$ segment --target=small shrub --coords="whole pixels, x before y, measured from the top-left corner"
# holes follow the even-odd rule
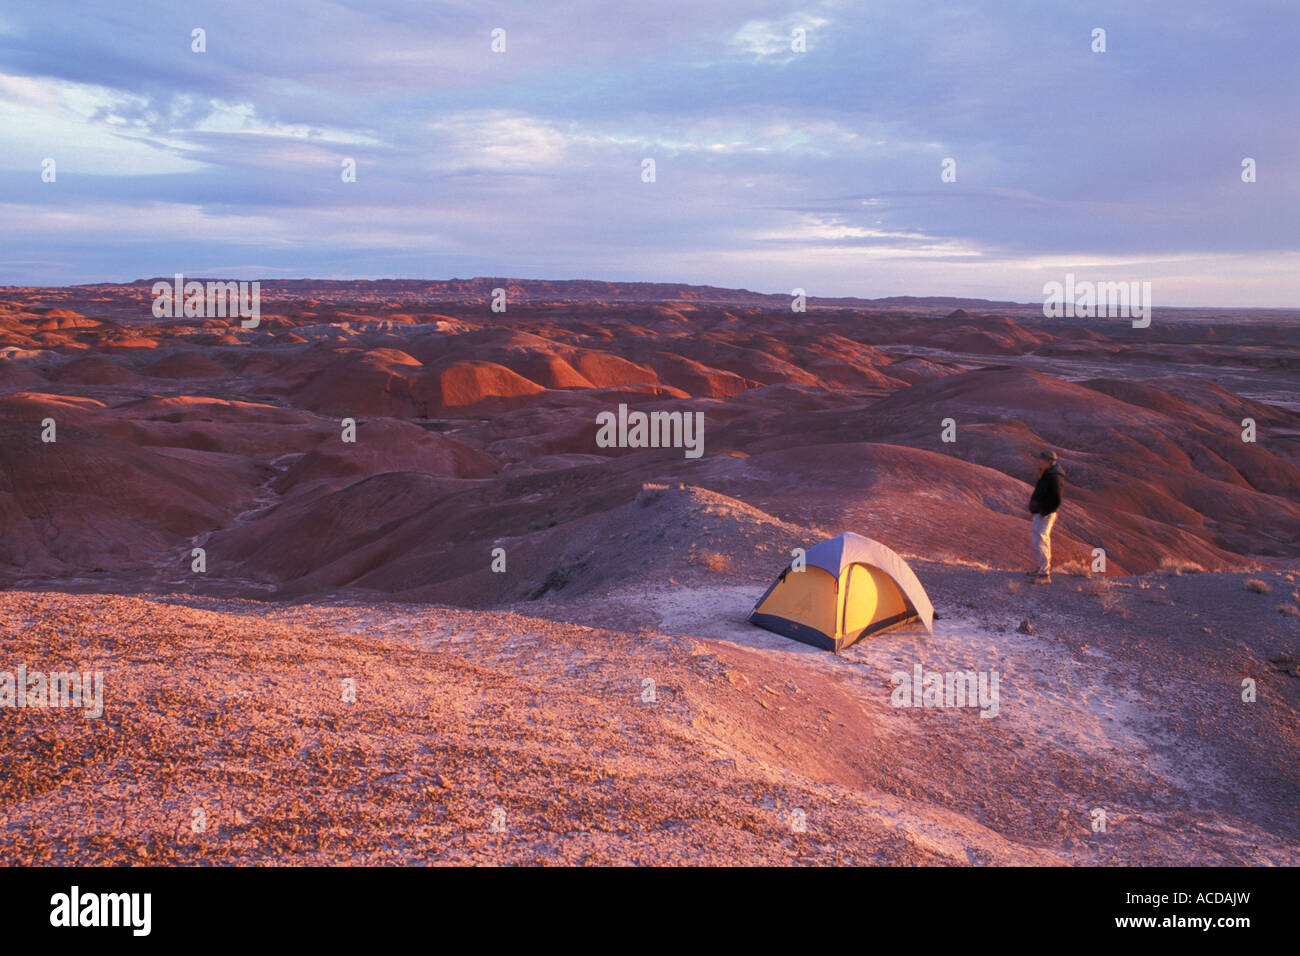
[[[711,571],[719,573],[731,570],[733,563],[729,556],[718,552],[710,551],[700,552],[695,561]]]
[[[1053,574],[1067,575],[1083,577],[1092,577],[1091,562],[1076,558],[1058,561]]]
[[[642,487],[638,493],[635,500],[638,505],[642,507],[646,507],[658,501],[665,495],[668,490],[667,484],[643,483]]]
[[[1249,579],[1244,582],[1245,590],[1255,593],[1265,595],[1271,593],[1271,587],[1267,582],[1257,579]]]
[[[1199,563],[1179,558],[1164,556],[1160,560],[1157,570],[1159,574],[1177,576],[1193,573],[1204,573],[1206,569]]]
[[[1096,577],[1087,579],[1081,586],[1082,592],[1086,594],[1099,597],[1110,593],[1113,589],[1114,585],[1112,579]]]

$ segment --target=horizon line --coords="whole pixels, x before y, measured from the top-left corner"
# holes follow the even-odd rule
[[[307,276],[246,279],[222,278],[216,275],[189,275],[190,280],[233,281],[268,283],[310,282],[349,284],[393,282],[428,283],[472,282],[497,280],[518,283],[587,283],[605,285],[675,286],[690,289],[711,290],[762,297],[790,299],[792,293],[755,291],[746,288],[661,280],[616,280],[585,278],[523,278],[504,275],[438,278],[420,278],[405,276],[357,278],[328,278]],[[805,293],[806,301],[875,303],[908,300],[944,300],[1006,306],[1041,307],[1042,301],[1019,301],[1008,299],[991,299],[975,296],[901,294],[871,298],[859,296],[821,296]],[[73,282],[60,284],[23,285],[0,282],[0,290],[35,289],[73,289],[105,286],[128,287],[173,279],[176,273],[167,276],[159,275],[123,281]],[[1300,305],[1245,306],[1220,304],[1198,305],[1151,305],[1152,310],[1211,310],[1300,312]]]

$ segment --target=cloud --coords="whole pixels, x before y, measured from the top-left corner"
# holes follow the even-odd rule
[[[128,124],[120,114],[128,98],[106,87],[0,73],[0,169],[23,170],[37,176],[44,158],[53,158],[62,173],[113,174],[142,176],[197,171],[199,164],[129,135]]]
[[[489,110],[456,114],[430,122],[427,127],[439,138],[442,147],[434,162],[435,167],[451,170],[480,169],[507,172],[531,171],[556,165],[568,158],[570,139],[554,126],[535,117],[504,110]]]
[[[801,13],[791,15],[781,20],[748,20],[728,38],[728,44],[738,53],[758,59],[778,58],[788,60],[800,54],[795,51],[796,38],[802,40],[805,52],[816,49],[816,31],[828,25],[832,21],[823,17]]]
[[[773,0],[663,0],[630,16],[596,0],[576,0],[557,8],[505,0],[322,5],[301,0],[134,4],[122,10],[74,0],[55,18],[36,0],[10,0],[0,23],[0,203],[11,227],[0,237],[1,281],[78,281],[168,273],[171,261],[261,263],[280,274],[446,275],[450,269],[783,287],[801,274],[823,294],[973,294],[1034,299],[1048,270],[1073,262],[1114,263],[1163,274],[1197,265],[1208,278],[1180,281],[1208,301],[1290,302],[1300,290],[1293,266],[1300,212],[1300,148],[1287,121],[1300,90],[1288,43],[1300,13],[1245,1],[1227,14],[1206,0],[1145,8],[1104,0],[1083,20],[1040,5],[927,7],[903,0],[787,4]],[[1090,53],[1093,20],[1108,25],[1108,53]],[[1258,159],[1259,181],[1240,182],[1241,157]],[[190,29],[208,30],[208,53],[190,52]],[[490,29],[508,30],[508,53],[491,53]],[[942,158],[956,158],[957,182],[939,181]],[[41,183],[40,162],[57,159],[58,182]],[[657,181],[641,182],[642,158],[656,159]],[[790,49],[795,27],[807,30],[807,53]],[[341,181],[342,159],[356,160],[357,182]]]

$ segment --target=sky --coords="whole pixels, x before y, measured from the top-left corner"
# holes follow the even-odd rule
[[[1300,307],[1300,74],[1295,53],[1300,6],[1292,2],[1057,3],[1041,0],[972,3],[698,0],[527,2],[386,0],[60,3],[7,0],[0,8],[0,284],[62,285],[174,275],[251,279],[499,277],[681,282],[820,296],[943,295],[1040,302],[1047,281],[1150,281],[1156,306]],[[1255,182],[1242,181],[1244,160],[1254,160]]]

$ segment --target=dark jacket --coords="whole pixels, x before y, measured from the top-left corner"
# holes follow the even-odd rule
[[[1064,475],[1059,466],[1054,464],[1044,471],[1037,481],[1029,503],[1029,510],[1031,514],[1049,515],[1057,511],[1062,501]]]

